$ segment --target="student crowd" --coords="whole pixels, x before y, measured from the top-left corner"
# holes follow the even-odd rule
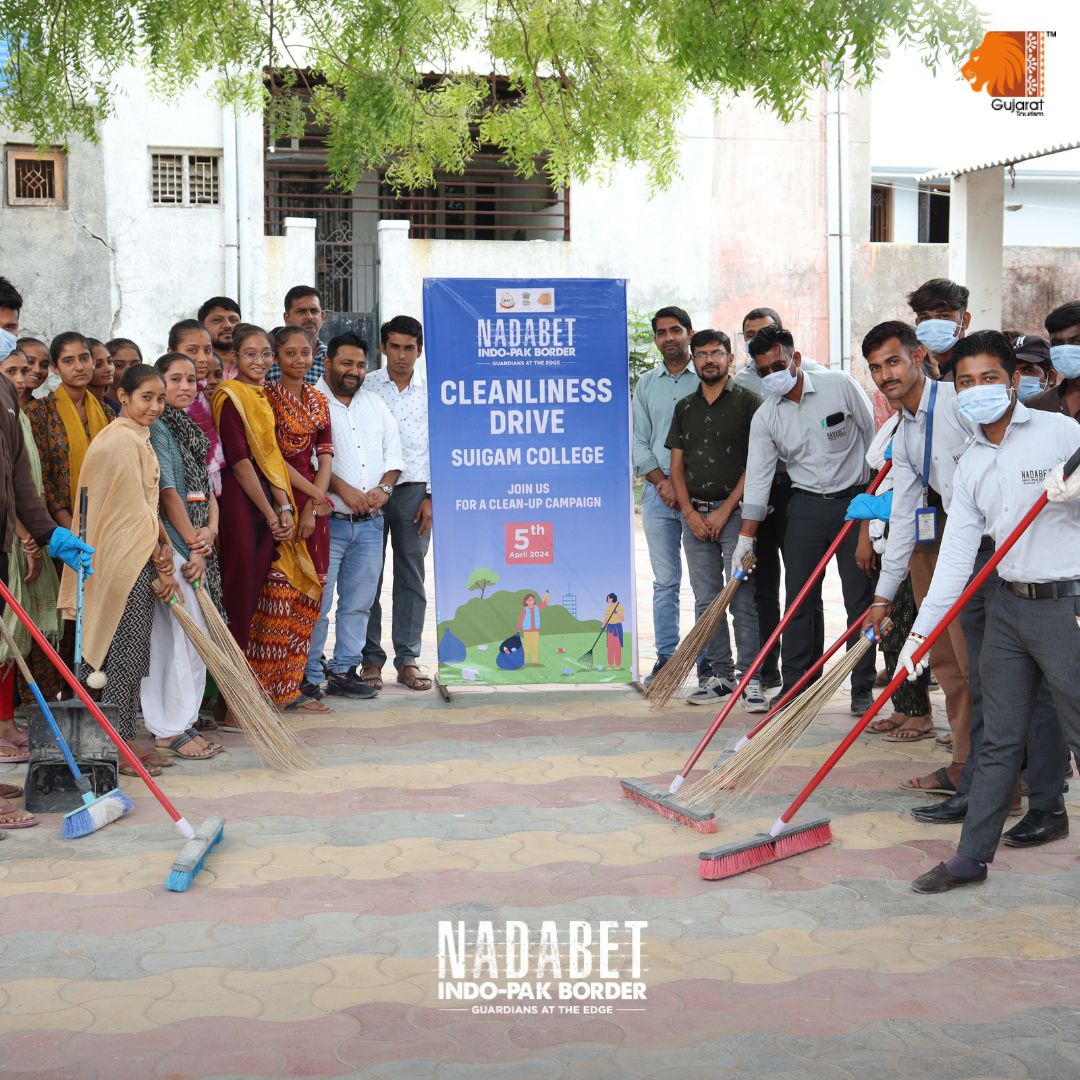
[[[352,331],[320,342],[323,313],[317,289],[297,285],[284,298],[283,325],[271,330],[243,322],[235,300],[215,296],[170,329],[166,350],[150,362],[136,342],[121,337],[103,343],[74,330],[56,334],[49,342],[18,335],[22,298],[12,283],[0,277],[0,390],[6,475],[3,580],[69,665],[75,661],[76,570],[89,548],[93,567],[86,577],[79,676],[115,707],[118,730],[153,776],[179,758],[206,759],[223,751],[214,731],[240,729],[219,695],[212,715],[199,712],[216,694],[202,661],[166,605],[177,599],[204,629],[195,589],[207,590],[267,694],[281,710],[328,713],[323,695],[374,698],[383,684],[381,588],[387,543],[393,554],[392,642],[397,681],[418,692],[432,687],[418,663],[426,604],[424,565],[431,529],[426,387],[415,367],[424,345],[421,323],[400,315],[380,327],[384,367],[368,374],[370,344]],[[0,646],[0,764],[28,761],[27,735],[14,724],[14,704],[33,700],[6,651]],[[46,698],[65,697],[65,684],[10,610],[3,615]],[[21,790],[0,786],[0,829],[28,827],[37,821],[10,802]],[[324,656],[331,613],[336,621],[333,655]],[[141,720],[154,742],[138,738]]]
[[[670,659],[679,642],[680,551],[685,555],[698,616],[711,604],[735,566],[756,557],[753,587],[742,586],[733,597],[734,656],[726,618],[698,660],[698,686],[686,700],[707,706],[726,702],[780,622],[781,565],[788,607],[794,603],[848,520],[859,522],[834,553],[849,624],[876,632],[886,669],[876,676],[874,651],[868,652],[851,673],[851,712],[862,716],[901,664],[909,676],[891,700],[895,711],[867,728],[894,743],[935,738],[926,664],[914,660],[915,652],[1045,489],[1049,502],[930,650],[931,668],[945,695],[951,764],[901,786],[948,797],[910,812],[924,823],[964,822],[958,852],[913,883],[919,892],[940,892],[984,880],[999,840],[1016,847],[1040,845],[1069,835],[1065,803],[1070,749],[1080,752],[1080,698],[1072,681],[1080,667],[1080,471],[1066,478],[1062,467],[1080,445],[1080,300],[1059,305],[1045,316],[1046,335],[994,330],[970,332],[969,289],[953,281],[932,278],[908,295],[913,321],[886,321],[868,330],[861,347],[877,392],[872,403],[855,379],[801,355],[777,311],[765,306],[748,311],[741,325],[742,367],[725,332],[694,329],[686,311],[673,306],[658,310],[651,324],[663,361],[638,381],[633,401],[635,473],[645,479],[642,514],[653,574],[653,614],[657,659],[647,684]],[[740,696],[747,712],[767,711],[769,694],[793,687],[825,651],[820,579]],[[871,479],[891,459],[891,467],[876,494],[866,493]],[[1020,822],[1002,834],[1007,815],[1020,814],[1025,795],[1029,808]]]

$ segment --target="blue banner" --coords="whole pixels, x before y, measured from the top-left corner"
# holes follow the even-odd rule
[[[633,535],[625,281],[601,279],[425,279],[424,297],[439,676],[444,684],[628,683],[634,675]]]

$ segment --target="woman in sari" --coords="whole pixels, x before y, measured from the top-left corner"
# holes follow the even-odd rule
[[[310,631],[303,637],[310,608],[317,616],[323,590],[305,543],[294,536],[296,515],[291,477],[276,438],[274,414],[261,384],[274,357],[266,331],[250,324],[240,324],[232,331],[238,376],[221,382],[213,393],[212,406],[225,458],[220,501],[222,594],[230,629],[267,693],[280,708],[294,707],[306,712],[327,712],[327,707],[299,693]]]
[[[142,364],[126,369],[118,390],[122,414],[91,445],[82,464],[80,483],[88,492],[86,539],[94,548],[94,573],[86,579],[83,625],[83,664],[78,676],[83,679],[98,668],[108,677],[102,699],[117,706],[119,731],[153,775],[160,773],[161,757],[135,745],[143,684],[150,673],[150,649],[155,606],[180,596],[169,539],[158,518],[159,467],[148,432],[165,407],[165,387],[159,372]],[[76,573],[65,568],[58,603],[67,618],[74,618],[77,586]],[[125,763],[120,772],[133,774]]]
[[[215,425],[210,403],[213,388],[207,384],[214,358],[210,336],[203,325],[195,319],[189,319],[176,323],[171,327],[168,338],[169,352],[187,356],[194,365],[197,385],[197,392],[186,410],[208,441],[206,463],[210,478],[210,488],[217,497],[221,494],[221,473],[225,463],[219,434]]]
[[[204,587],[220,608],[220,577],[214,545],[218,529],[218,504],[211,489],[205,460],[209,442],[186,411],[197,392],[196,371],[192,362],[182,354],[168,353],[157,360],[155,367],[165,382],[165,407],[160,419],[150,428],[150,437],[160,468],[159,488],[162,518],[172,546],[174,573],[186,609],[205,633],[207,627],[192,586]],[[155,739],[158,753],[170,752],[181,758],[209,758],[221,749],[220,744],[199,735],[196,729],[206,680],[206,666],[176,619],[159,603],[154,610],[150,652],[150,675],[143,683],[142,700],[144,723]]]
[[[328,497],[333,451],[329,410],[326,398],[303,380],[313,361],[311,344],[306,332],[300,328],[284,327],[274,334],[275,361],[280,369],[280,380],[266,385],[266,395],[274,414],[277,441],[287,465],[296,501],[297,521],[297,539],[306,545],[321,585],[325,586],[330,554],[328,519],[332,507]],[[309,640],[320,611],[303,606],[297,613],[296,640]],[[299,687],[304,696],[317,701],[322,697],[322,689],[302,681]],[[306,631],[300,622],[305,615],[311,619]],[[318,463],[317,470],[313,462],[313,454]]]
[[[119,412],[119,403],[113,395],[115,366],[110,353],[104,343],[95,338],[88,338],[92,359],[92,372],[89,390],[102,406],[111,421]]]

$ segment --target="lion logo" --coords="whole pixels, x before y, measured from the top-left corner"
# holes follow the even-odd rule
[[[1044,49],[1043,34],[1038,31],[991,31],[986,33],[982,42],[971,54],[961,71],[962,76],[977,94],[985,90],[994,98],[1042,97],[1044,78]]]

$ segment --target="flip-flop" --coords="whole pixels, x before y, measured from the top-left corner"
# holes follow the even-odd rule
[[[932,725],[929,730],[921,731],[901,725],[893,733],[882,736],[883,741],[894,743],[913,743],[935,738],[936,734],[936,730]],[[907,731],[913,732],[909,737],[902,734]]]
[[[936,738],[935,741],[937,744],[951,749],[953,745],[953,738],[951,732],[947,732]]]
[[[36,826],[40,824],[39,820],[31,814],[29,819],[11,822],[7,822],[0,820],[0,830],[11,830],[27,828]],[[0,811],[0,819],[9,815],[23,812],[16,809],[8,811]]]
[[[316,701],[301,694],[298,698],[291,703],[283,707],[280,711],[285,712],[298,712],[306,714],[316,714],[320,715],[330,713],[332,710],[321,702]]]
[[[904,726],[907,721],[907,717],[900,713],[901,719],[894,719],[895,713],[893,716],[882,718],[873,722],[867,726],[866,731],[872,734],[879,734],[883,735],[891,733]]]
[[[0,784],[0,800],[13,800],[22,797],[24,790],[20,785]]]
[[[121,775],[132,777],[138,777],[141,775],[125,760],[119,763],[118,770]],[[160,776],[163,771],[159,765],[143,763],[144,767],[149,775],[152,777]]]
[[[167,745],[163,746],[159,743],[155,743],[155,751],[159,756],[170,754],[185,760],[208,760],[225,749],[216,743],[209,746],[208,752],[187,754],[182,752],[182,748],[193,742],[198,736],[186,730],[171,740]]]
[[[920,778],[916,777],[910,780],[901,782],[901,789],[917,791],[921,793],[934,793],[948,795],[956,794],[957,790],[955,784],[950,780],[946,769],[943,767],[936,770],[933,775],[936,785],[924,786],[919,783]]]
[[[7,764],[16,764],[27,763],[30,759],[29,754],[9,740],[0,740],[0,750],[9,750],[14,752],[9,754],[0,753],[0,765]]]

